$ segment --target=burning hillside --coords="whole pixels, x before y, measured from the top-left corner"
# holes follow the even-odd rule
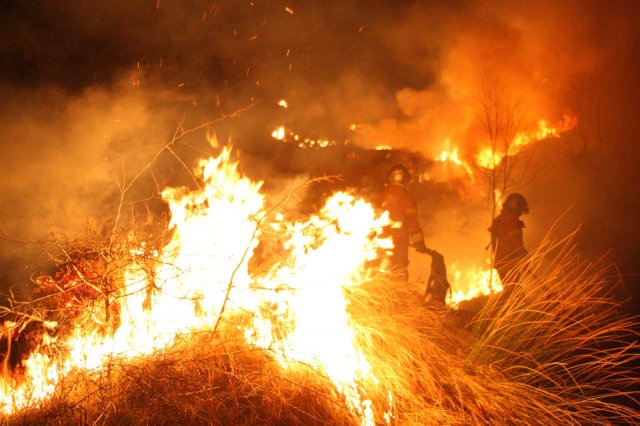
[[[560,256],[551,270],[544,270],[536,254],[526,267],[536,272],[522,286],[522,294],[506,303],[491,299],[475,320],[456,320],[457,315],[424,308],[410,287],[381,272],[378,260],[393,246],[380,232],[389,222],[388,212],[380,212],[364,199],[342,191],[330,196],[316,214],[294,220],[283,215],[286,200],[268,201],[261,184],[241,175],[227,147],[217,157],[201,160],[195,176],[201,183],[197,189],[168,188],[161,192],[171,211],[168,242],[156,249],[134,238],[111,245],[67,249],[68,260],[54,276],[39,276],[33,298],[5,310],[3,342],[5,346],[2,404],[7,421],[30,422],[52,416],[68,421],[113,423],[169,421],[226,424],[277,423],[385,424],[500,423],[541,421],[591,422],[611,416],[625,420],[640,419],[640,415],[611,397],[634,399],[628,388],[635,382],[630,363],[637,355],[637,347],[615,343],[629,333],[630,320],[616,319],[614,306],[601,293],[608,283],[599,272]],[[154,410],[133,421],[147,404]]]

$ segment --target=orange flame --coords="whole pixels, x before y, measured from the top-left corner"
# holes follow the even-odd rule
[[[477,165],[489,169],[493,169],[500,164],[502,160],[502,156],[490,148],[482,148],[478,153],[475,160]]]
[[[480,296],[493,294],[503,290],[502,284],[496,270],[492,270],[488,265],[485,269],[476,267],[466,268],[459,267],[456,263],[452,263],[450,266],[452,280],[451,284],[452,288],[452,295],[448,302],[450,306],[456,308],[463,301],[471,300]]]
[[[484,168],[493,169],[501,163],[505,156],[514,156],[521,152],[523,148],[535,142],[551,138],[559,138],[563,132],[573,129],[577,123],[577,118],[573,115],[569,114],[565,114],[562,121],[555,127],[550,126],[547,120],[542,119],[538,120],[536,129],[529,131],[523,131],[516,134],[506,148],[506,152],[502,152],[498,149],[493,149],[490,147],[483,148],[477,153],[475,158],[476,164]]]
[[[376,258],[381,251],[390,247],[390,241],[381,237],[381,227],[389,223],[388,213],[378,215],[369,203],[344,192],[332,196],[318,214],[300,222],[284,222],[280,214],[268,215],[265,209],[265,197],[260,192],[262,184],[241,176],[235,163],[230,161],[231,150],[225,147],[219,157],[201,161],[197,171],[204,184],[194,191],[169,187],[161,193],[171,209],[172,239],[160,252],[150,252],[144,248],[132,251],[133,262],[126,268],[123,287],[118,294],[119,313],[118,328],[111,333],[105,333],[102,324],[79,325],[61,346],[69,350],[54,360],[41,351],[34,352],[25,362],[24,380],[15,384],[5,378],[0,396],[5,414],[36,405],[53,393],[59,378],[74,369],[98,369],[117,357],[126,358],[149,354],[173,343],[178,336],[196,331],[214,330],[220,319],[224,303],[230,313],[251,312],[254,318],[254,327],[244,330],[248,344],[271,349],[285,369],[291,362],[303,362],[326,372],[351,408],[362,416],[362,424],[374,424],[372,403],[363,393],[361,384],[378,382],[366,358],[357,347],[343,292],[344,287],[358,285],[370,275],[365,262]],[[262,276],[251,277],[248,265],[268,219],[272,221],[273,228],[281,230],[284,249],[288,252],[286,260]],[[152,274],[141,260],[145,256],[154,260]]]
[[[445,163],[451,163],[456,165],[460,167],[469,175],[473,175],[473,171],[467,162],[460,159],[459,151],[457,146],[454,146],[452,149],[450,148],[451,142],[448,138],[445,142],[447,147],[446,149],[442,151],[440,155],[435,160]]]

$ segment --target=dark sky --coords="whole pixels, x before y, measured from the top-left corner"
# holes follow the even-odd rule
[[[450,144],[457,145],[465,158],[472,159],[483,142],[477,119],[477,101],[484,80],[498,81],[521,107],[523,121],[559,123],[567,112],[579,115],[580,134],[561,139],[564,145],[574,143],[573,148],[543,151],[549,156],[543,175],[526,187],[541,229],[573,205],[576,213],[570,226],[587,223],[586,241],[621,247],[625,264],[637,262],[640,192],[638,185],[640,125],[640,1],[494,1],[277,1],[121,0],[1,1],[0,6],[0,161],[4,179],[0,185],[0,223],[7,234],[26,240],[42,238],[52,231],[72,234],[83,227],[88,217],[107,211],[122,179],[130,179],[169,141],[180,122],[187,129],[208,121],[223,119],[208,130],[264,152],[269,150],[271,126],[283,123],[312,138],[350,138],[352,143],[365,148],[383,144],[407,149],[432,159]],[[173,184],[170,167],[157,169],[158,185]],[[285,98],[291,106],[283,112],[275,104]],[[247,107],[240,117],[223,118]],[[11,258],[12,249],[3,249],[2,257]],[[349,133],[350,124],[358,124],[358,131]],[[192,136],[204,141],[204,130]]]

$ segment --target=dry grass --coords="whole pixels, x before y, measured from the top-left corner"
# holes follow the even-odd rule
[[[640,412],[633,408],[638,385],[637,357],[639,353],[634,319],[618,317],[619,308],[608,295],[612,285],[606,268],[580,262],[571,250],[571,239],[555,244],[548,244],[532,256],[523,278],[508,301],[496,294],[469,323],[459,312],[427,309],[406,285],[381,278],[346,291],[358,343],[379,383],[361,383],[362,391],[372,400],[378,422],[389,409],[395,425],[430,425],[631,424],[640,422]],[[248,347],[237,327],[249,317],[226,317],[216,332],[183,336],[174,346],[145,359],[115,360],[99,371],[76,372],[62,379],[53,396],[42,406],[4,418],[4,424],[83,424],[134,425],[163,424],[268,425],[356,424],[360,422],[323,372],[293,361],[286,371],[273,359],[271,352]],[[554,252],[552,263],[543,261]]]
[[[638,423],[638,412],[631,407],[638,407],[637,397],[640,390],[638,331],[637,319],[622,316],[620,306],[612,297],[617,278],[615,272],[604,265],[581,261],[574,253],[571,236],[555,244],[547,242],[515,274],[523,276],[519,283],[514,285],[511,297],[493,297],[473,323],[472,346],[465,363],[472,366],[484,365],[499,369],[509,378],[510,384],[516,394],[513,398],[526,411],[522,414],[535,422],[539,415],[549,416],[555,423],[572,424],[607,424],[611,422],[629,424]],[[551,263],[546,263],[550,253],[554,253]]]

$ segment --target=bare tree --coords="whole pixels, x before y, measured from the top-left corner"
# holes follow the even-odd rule
[[[531,164],[533,156],[520,156],[516,155],[521,147],[527,140],[519,141],[519,135],[525,135],[528,128],[520,101],[514,100],[509,92],[508,88],[496,78],[485,78],[481,81],[481,90],[478,100],[479,107],[477,117],[481,124],[489,143],[488,150],[483,151],[489,156],[483,157],[483,161],[474,163],[477,172],[484,178],[491,207],[491,213],[490,224],[495,219],[500,197],[516,185],[521,184],[531,175],[531,171],[535,169]],[[491,271],[490,281],[492,287],[493,275]],[[493,254],[490,262],[493,270]]]
[[[476,168],[486,181],[488,195],[491,201],[491,220],[495,217],[498,200],[496,192],[505,193],[512,184],[516,167],[516,157],[512,155],[517,135],[522,126],[521,115],[519,111],[520,101],[512,101],[507,88],[496,79],[482,78],[481,92],[478,100],[479,106],[477,117],[483,127],[489,143],[488,158],[482,165],[476,164]]]

